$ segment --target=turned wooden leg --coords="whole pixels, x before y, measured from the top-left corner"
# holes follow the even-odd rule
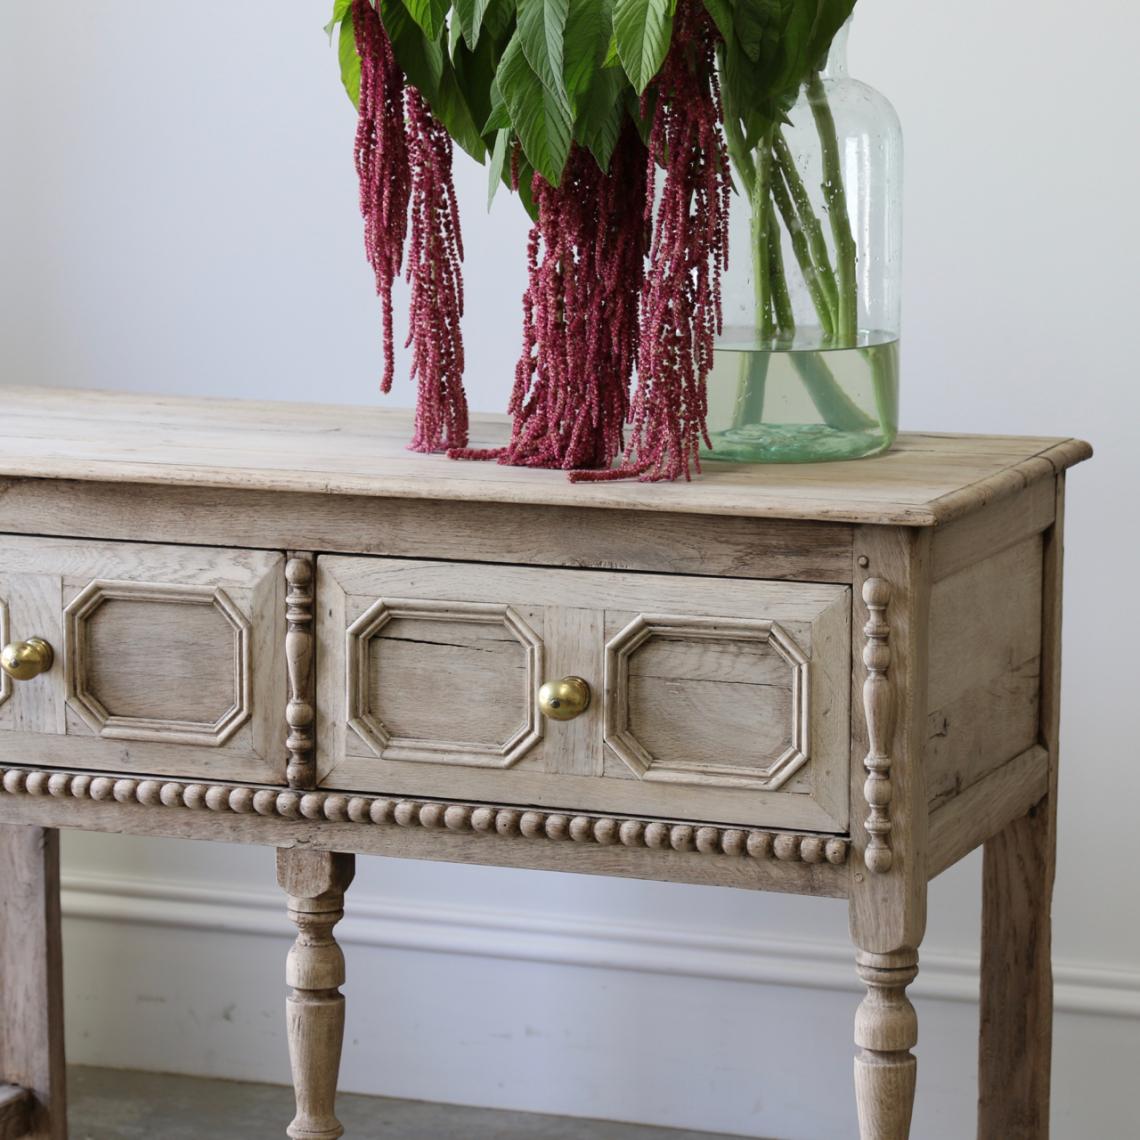
[[[855,1084],[861,1140],[908,1140],[915,1097],[917,1063],[910,1050],[917,1044],[917,1015],[905,991],[918,973],[918,956],[916,950],[879,954],[859,951],[856,958],[857,972],[867,987],[867,993],[857,1010],[855,1026]]]
[[[22,1105],[2,1095],[4,1114],[14,1121],[22,1116],[21,1130],[0,1131],[0,1135],[20,1136],[25,1140],[67,1140],[64,1068],[62,961],[59,898],[59,836],[56,830],[4,825],[0,829],[0,1086],[7,1084],[29,1090]]]
[[[344,894],[354,875],[354,855],[282,848],[277,854],[278,880],[288,896],[289,915],[299,932],[287,959],[287,980],[292,991],[287,1000],[288,1038],[297,1109],[296,1115],[286,1134],[294,1140],[334,1140],[344,1132],[335,1115],[335,1099],[344,1028],[344,998],[338,988],[346,981],[344,956],[331,931],[343,915]]]
[[[978,1140],[1048,1140],[1049,1114],[1053,995],[1051,956],[1052,827],[1047,803],[1042,803],[1032,814],[1014,822],[985,844],[980,1015]]]

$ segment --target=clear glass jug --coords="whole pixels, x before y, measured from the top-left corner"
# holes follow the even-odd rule
[[[723,283],[724,325],[708,380],[708,424],[713,447],[702,451],[703,458],[747,462],[799,462],[852,459],[888,451],[897,434],[900,318],[902,135],[894,108],[880,93],[849,77],[845,58],[850,21],[835,37],[824,69],[809,75],[786,122],[772,127],[753,150],[745,152],[729,137],[736,191],[730,210],[730,264]]]

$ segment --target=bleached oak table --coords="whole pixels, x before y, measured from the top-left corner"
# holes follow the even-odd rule
[[[906,1138],[915,1094],[917,1021],[905,990],[917,973],[929,880],[984,843],[979,1135],[989,1140],[1039,1140],[1047,1135],[1051,1032],[1050,899],[1054,867],[1064,470],[1091,454],[1087,444],[1065,439],[908,435],[883,459],[819,466],[712,466],[693,484],[570,486],[561,475],[409,454],[407,415],[371,410],[5,388],[0,426],[0,824],[0,1138],[65,1136],[57,828],[271,844],[298,937],[287,964],[289,1036],[298,1107],[290,1137],[338,1137],[334,1099],[343,1025],[344,960],[333,938],[357,852],[847,897],[856,969],[868,991],[856,1014],[855,1088],[863,1140]],[[476,435],[502,440],[504,421],[484,419]]]

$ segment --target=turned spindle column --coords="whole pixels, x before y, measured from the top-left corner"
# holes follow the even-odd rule
[[[857,973],[868,989],[856,1013],[855,1034],[856,1054],[854,1072],[860,1131],[863,1140],[908,1140],[915,1096],[917,1064],[911,1049],[917,1044],[918,1034],[917,1016],[905,990],[919,972],[917,951],[900,951],[888,954],[858,952],[856,959]]]
[[[852,759],[863,763],[852,766],[852,840],[850,914],[857,974],[867,989],[856,1015],[854,1077],[861,1140],[909,1140],[916,1091],[918,1022],[906,990],[918,973],[918,950],[925,930],[927,895],[926,853],[928,808],[923,766],[928,675],[927,648],[921,632],[930,625],[930,538],[925,534],[864,528],[858,532],[856,597],[863,605],[854,613],[862,628],[863,644],[853,675],[853,699],[861,699],[864,716],[852,718]]]
[[[335,1140],[344,1133],[335,1115],[335,1098],[343,1038],[345,1012],[344,999],[339,988],[345,981],[344,956],[331,931],[343,915],[344,894],[354,875],[354,855],[282,848],[277,854],[278,880],[288,896],[289,915],[299,932],[287,959],[287,981],[292,990],[287,1000],[287,1021],[289,1046],[297,1110],[286,1134],[294,1140]]]
[[[286,658],[288,670],[289,696],[286,712],[288,731],[286,746],[288,753],[287,779],[290,788],[309,789],[315,784],[314,751],[314,638],[313,634],[314,574],[313,559],[307,556],[290,557],[286,565],[287,594],[286,599]]]

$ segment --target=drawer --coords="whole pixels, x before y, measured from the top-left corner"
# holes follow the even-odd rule
[[[843,586],[333,556],[318,559],[317,588],[318,705],[317,749],[319,781],[325,788],[660,816],[746,825],[841,831],[847,827],[850,677],[850,589]],[[547,720],[540,712],[539,690],[545,680],[582,677],[592,694],[586,710],[571,720]]]
[[[54,662],[47,672],[20,682],[0,673],[0,762],[257,782],[283,782],[285,765],[285,642],[284,557],[277,553],[163,545],[78,541],[0,536],[0,635],[4,644],[40,637],[54,648]]]

